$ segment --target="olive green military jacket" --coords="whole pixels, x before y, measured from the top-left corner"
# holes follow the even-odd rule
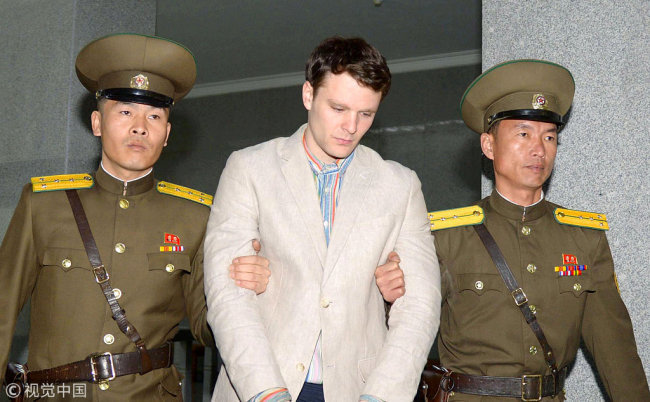
[[[617,289],[612,258],[604,231],[561,224],[555,219],[553,211],[558,206],[544,200],[534,206],[523,208],[507,201],[495,191],[477,204],[485,211],[484,224],[494,237],[517,281],[525,293],[561,368],[574,361],[581,337],[595,360],[601,379],[614,401],[631,401],[650,400],[646,379],[636,347],[630,317]],[[505,285],[483,244],[472,226],[464,226],[434,231],[436,249],[440,263],[443,298],[440,327],[439,352],[442,364],[453,371],[476,375],[520,377],[524,374],[549,374],[542,349]],[[560,276],[555,267],[567,266],[567,262],[586,267],[579,276]],[[482,400],[478,397],[456,394],[450,400]],[[565,396],[561,395],[555,400],[563,400]],[[483,396],[483,400],[496,400]]]
[[[150,349],[161,346],[178,332],[179,322],[188,315],[193,334],[202,343],[212,345],[214,341],[206,322],[206,307],[203,289],[203,241],[209,208],[196,202],[159,193],[152,173],[127,185],[109,175],[100,168],[96,173],[93,188],[77,190],[84,208],[102,260],[110,276],[110,282],[128,319],[135,327]],[[0,249],[0,306],[3,318],[0,322],[0,372],[3,378],[17,315],[31,296],[31,321],[28,366],[31,370],[45,369],[84,359],[90,354],[100,352],[120,353],[136,351],[135,346],[119,329],[112,317],[107,301],[95,279],[68,201],[65,191],[34,192],[29,184],[23,192]],[[144,375],[127,375],[111,381],[107,390],[101,391],[97,384],[86,384],[87,396],[98,401],[149,401],[181,398],[180,378],[176,368],[152,370]]]

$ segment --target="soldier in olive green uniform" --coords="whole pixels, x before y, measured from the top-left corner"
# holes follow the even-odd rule
[[[461,401],[535,399],[564,400],[563,388],[567,365],[572,363],[582,339],[594,358],[601,378],[609,395],[616,401],[650,401],[648,386],[637,351],[630,318],[617,288],[613,262],[605,233],[608,227],[604,215],[563,209],[545,200],[542,186],[551,173],[557,148],[557,133],[572,102],[575,83],[569,71],[556,64],[533,60],[517,60],[498,65],[481,75],[470,85],[461,102],[462,118],[471,129],[480,134],[483,153],[493,161],[496,188],[491,195],[474,206],[430,213],[443,284],[443,301],[440,328],[439,352],[442,365],[466,380],[463,387],[457,380],[449,400]],[[559,370],[554,379],[544,357],[543,348],[524,318],[473,225],[484,224],[494,238],[515,278],[528,300],[528,306],[536,318],[552,350]],[[497,391],[499,381],[488,377],[511,377],[510,386]]]
[[[87,174],[38,177],[25,187],[0,249],[0,304],[3,316],[0,326],[0,374],[3,379],[17,314],[31,295],[31,320],[28,367],[32,373],[80,361],[96,373],[95,381],[71,380],[66,384],[82,383],[87,398],[105,401],[181,400],[181,377],[171,362],[170,341],[178,331],[180,321],[187,315],[193,335],[203,344],[214,345],[214,340],[206,322],[206,306],[203,288],[203,239],[212,197],[194,190],[154,180],[152,167],[166,143],[170,130],[168,119],[171,105],[190,91],[197,74],[192,53],[180,45],[160,38],[125,34],[102,38],[87,45],[77,57],[77,72],[81,83],[98,96],[98,110],[91,115],[93,133],[102,139],[102,163],[94,176]],[[75,190],[79,196],[112,288],[112,296],[124,310],[128,320],[140,335],[152,359],[152,370],[147,372],[133,342],[118,327],[90,263],[65,190]],[[47,377],[51,387],[36,386],[28,388],[27,397],[78,398],[83,392],[61,386],[57,378],[75,368],[67,367]],[[242,262],[261,267],[262,271],[251,271],[263,276],[266,272],[263,257],[249,256]],[[111,353],[89,361],[88,356],[95,353]],[[254,276],[238,278],[250,281]]]

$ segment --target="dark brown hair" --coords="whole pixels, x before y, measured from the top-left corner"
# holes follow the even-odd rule
[[[306,65],[306,79],[312,86],[315,94],[328,72],[335,74],[348,73],[360,84],[381,93],[382,99],[387,95],[391,85],[391,74],[385,59],[377,49],[369,44],[362,38],[352,38],[332,37],[326,39],[315,48],[309,58]]]

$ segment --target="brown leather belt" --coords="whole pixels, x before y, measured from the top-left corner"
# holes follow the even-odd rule
[[[117,377],[133,374],[143,373],[140,354],[138,351],[118,354],[104,353],[93,354],[83,360],[48,369],[26,372],[25,383],[57,383],[79,381],[84,381],[96,383],[112,380]],[[171,366],[173,359],[173,344],[168,341],[164,346],[148,350],[151,359],[152,369],[165,368]]]
[[[450,377],[453,383],[452,387],[454,392],[476,395],[505,397],[516,398],[526,401],[539,401],[542,397],[555,396],[561,392],[564,386],[567,370],[565,366],[555,375],[525,375],[521,377],[500,377],[469,375],[453,372]]]

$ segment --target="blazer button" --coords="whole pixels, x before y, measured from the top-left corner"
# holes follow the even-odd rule
[[[320,303],[322,308],[328,308],[330,304],[330,301],[328,299],[324,298],[322,298]]]
[[[475,287],[477,290],[481,290],[485,287],[484,286],[483,282],[479,280],[475,282]]]
[[[125,252],[126,248],[126,246],[122,243],[116,243],[114,248],[117,253],[121,254]]]
[[[575,283],[573,286],[574,291],[578,292],[580,291],[582,287],[580,283]]]
[[[537,269],[536,265],[532,264],[528,264],[526,268],[529,273],[535,273]]]
[[[174,265],[170,263],[165,266],[165,270],[169,273],[170,273],[174,272],[175,268],[175,266]]]
[[[129,202],[127,199],[120,199],[119,201],[119,205],[121,209],[125,209],[129,208],[130,203]]]
[[[67,259],[62,260],[61,265],[65,268],[70,268],[71,266],[71,260]]]
[[[304,371],[305,367],[302,363],[298,363],[296,366],[296,369],[301,372]]]
[[[527,226],[523,226],[521,230],[521,232],[524,236],[528,236],[531,232],[531,228]]]
[[[533,355],[537,354],[537,347],[535,346],[530,346],[529,351],[530,354]]]

